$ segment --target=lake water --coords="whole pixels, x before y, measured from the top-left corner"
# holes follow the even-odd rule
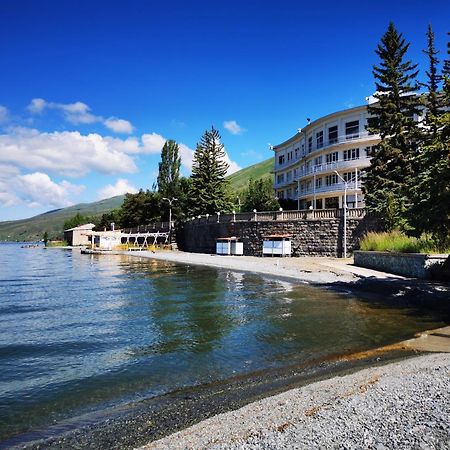
[[[443,319],[406,307],[389,307],[381,302],[366,302],[354,297],[305,286],[295,286],[251,274],[116,256],[81,255],[78,251],[36,248],[22,248],[16,244],[0,244],[0,441],[16,434],[110,406],[163,394],[181,387],[188,387],[262,369],[294,364],[341,353],[372,348],[411,336],[417,331],[444,325]]]

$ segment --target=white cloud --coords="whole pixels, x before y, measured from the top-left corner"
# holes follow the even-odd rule
[[[180,143],[182,144],[179,144],[179,153],[181,160],[182,165],[190,172],[192,169],[192,164],[194,155],[194,151],[184,144]]]
[[[232,134],[235,135],[243,134],[242,133],[246,130],[240,126],[235,120],[231,120],[229,121],[225,121],[222,126]]]
[[[227,152],[225,150],[225,156],[224,160],[228,165],[227,175],[231,175],[233,173],[239,171],[237,170],[241,170],[241,167],[235,162],[231,160]]]
[[[132,133],[134,128],[129,121],[122,119],[118,119],[113,117],[106,119],[99,115],[92,114],[91,109],[87,104],[79,101],[67,104],[54,102],[48,102],[41,98],[34,98],[26,108],[31,114],[42,114],[47,109],[58,110],[62,113],[66,121],[75,125],[82,124],[103,123],[104,126],[113,131],[119,133],[124,133],[128,134]]]
[[[142,135],[142,141],[145,154],[146,153],[160,153],[166,141],[164,137],[156,133],[152,133],[150,134],[146,134]]]
[[[113,185],[110,184],[97,191],[98,197],[100,199],[110,198],[116,196],[128,193],[135,193],[139,190],[134,186],[130,184],[128,180],[124,179],[118,179],[116,183]]]
[[[0,123],[5,122],[9,119],[9,113],[8,109],[4,106],[0,105]]]
[[[64,176],[75,177],[80,177],[91,171],[97,171],[103,173],[129,173],[138,171],[134,161],[128,154],[130,148],[136,146],[135,141],[123,141],[119,139],[104,137],[94,133],[83,135],[77,131],[71,132],[58,132],[42,133],[37,130],[29,128],[17,128],[10,130],[10,134],[0,135],[0,164],[6,164],[30,170],[41,170],[54,172]]]
[[[20,173],[19,169],[13,166],[2,164],[0,164],[0,204],[6,207],[10,207],[20,203],[20,199],[16,195],[13,190],[12,187],[17,177]]]
[[[43,112],[47,105],[47,103],[44,99],[40,98],[34,98],[27,107],[26,109],[32,114],[40,114]]]
[[[35,172],[29,174],[18,176],[16,184],[16,188],[21,199],[31,207],[43,206],[60,207],[69,206],[74,203],[69,200],[69,196],[73,194],[76,195],[80,194],[86,187],[72,184],[64,180],[59,183],[53,182],[47,174],[40,172]]]
[[[132,133],[134,128],[130,122],[126,120],[122,119],[112,118],[110,118],[104,121],[104,125],[108,128],[117,133],[121,133],[130,134]]]

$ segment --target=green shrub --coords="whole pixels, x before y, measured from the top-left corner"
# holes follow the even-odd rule
[[[430,236],[424,235],[419,238],[410,237],[397,230],[380,233],[370,232],[360,241],[360,249],[364,251],[383,251],[405,253],[448,253],[449,249],[440,249]]]

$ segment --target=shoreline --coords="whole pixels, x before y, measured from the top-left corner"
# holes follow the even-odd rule
[[[96,448],[126,449],[141,446],[184,430],[189,430],[192,425],[200,427],[204,420],[211,420],[223,413],[231,413],[277,395],[289,394],[292,390],[341,377],[363,370],[384,365],[392,361],[407,361],[417,354],[412,347],[393,345],[377,349],[343,355],[336,355],[306,364],[246,374],[207,385],[188,387],[162,396],[115,407],[86,417],[77,417],[37,433],[30,432],[0,443],[0,448]],[[258,273],[264,276],[299,284],[305,283],[322,288],[335,289],[353,294],[363,292],[369,300],[371,296],[380,297],[380,285],[386,296],[385,301],[421,298],[426,287],[428,299],[440,292],[443,299],[448,299],[448,291],[439,291],[421,283],[399,298],[398,291],[415,284],[413,280],[387,274],[379,276],[375,273],[357,274],[350,269],[342,268],[340,261],[320,258],[287,258],[279,260],[270,258],[216,256],[178,252],[103,252],[101,254],[139,257],[143,260],[150,258],[175,263],[207,266],[222,269]]]

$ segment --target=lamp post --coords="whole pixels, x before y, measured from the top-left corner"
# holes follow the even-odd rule
[[[348,184],[346,180],[335,170],[335,174],[343,181],[344,185],[344,199],[343,206],[344,210],[343,223],[344,221],[343,227],[343,231],[344,235],[343,244],[344,249],[343,250],[344,258],[347,258],[347,194]]]
[[[168,202],[169,204],[169,236],[171,236],[172,218],[172,203],[178,199],[174,197],[170,198],[172,199],[166,198],[165,197],[161,200],[164,200]]]
[[[236,198],[238,202],[238,211],[240,214],[241,206],[241,200],[239,196],[236,197]]]

